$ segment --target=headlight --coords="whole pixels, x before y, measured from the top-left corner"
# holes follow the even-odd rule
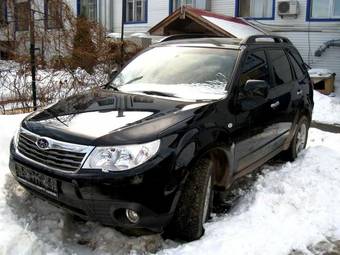
[[[148,160],[156,154],[159,148],[160,144],[160,139],[149,143],[134,145],[117,146],[109,147],[97,147],[93,150],[83,166],[83,168],[101,169],[103,172],[118,171],[122,171],[134,168],[142,164]]]

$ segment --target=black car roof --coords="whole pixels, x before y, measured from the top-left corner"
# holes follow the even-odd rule
[[[188,46],[205,47],[224,48],[239,48],[242,40],[241,40],[237,38],[233,38],[211,37],[206,37],[204,38],[200,38],[182,39],[172,40],[158,43],[154,46]]]
[[[211,36],[189,35],[176,35],[174,36],[167,37],[157,44],[153,45],[153,47],[162,46],[173,46],[202,47],[206,47],[234,49],[238,49],[242,46],[265,46],[292,46],[292,43],[287,38],[279,36],[263,35],[258,35],[250,36],[244,39],[236,38],[215,37]]]

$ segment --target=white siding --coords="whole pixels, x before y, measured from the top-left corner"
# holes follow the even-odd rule
[[[319,68],[325,68],[330,70],[338,74],[338,81],[340,78],[340,51],[339,47],[331,47],[324,52],[321,57],[315,57],[314,54],[321,44],[329,40],[336,39],[340,39],[340,30],[338,33],[328,32],[321,32],[310,33],[309,37],[307,32],[295,32],[277,33],[277,34],[288,37],[293,43],[297,48],[307,64],[308,62],[312,67]]]
[[[331,47],[324,52],[321,57],[315,57],[314,54],[317,49],[324,43],[333,39],[340,39],[340,22],[306,22],[307,0],[299,0],[299,7],[300,11],[298,17],[286,17],[282,18],[277,15],[277,5],[278,1],[276,1],[275,12],[275,20],[269,20],[251,21],[254,23],[265,29],[270,33],[276,34],[288,37],[294,44],[300,52],[306,62],[307,63],[316,68],[326,68],[338,74],[337,80],[340,80],[340,49]],[[212,11],[221,14],[231,16],[235,16],[235,0],[212,0]]]
[[[235,8],[235,0],[212,0],[211,7],[211,11],[217,13],[230,16],[234,16]]]

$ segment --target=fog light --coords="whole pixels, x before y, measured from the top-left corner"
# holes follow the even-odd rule
[[[126,216],[128,220],[132,223],[137,223],[139,221],[139,217],[138,213],[130,209],[126,209]]]

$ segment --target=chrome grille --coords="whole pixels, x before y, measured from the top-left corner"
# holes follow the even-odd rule
[[[47,167],[55,170],[62,171],[73,172],[79,170],[83,162],[88,154],[92,151],[93,147],[89,146],[66,143],[49,138],[43,137],[45,139],[49,142],[50,146],[48,149],[42,149],[38,147],[36,143],[41,137],[22,128],[20,131],[17,149],[20,154],[33,161]]]

